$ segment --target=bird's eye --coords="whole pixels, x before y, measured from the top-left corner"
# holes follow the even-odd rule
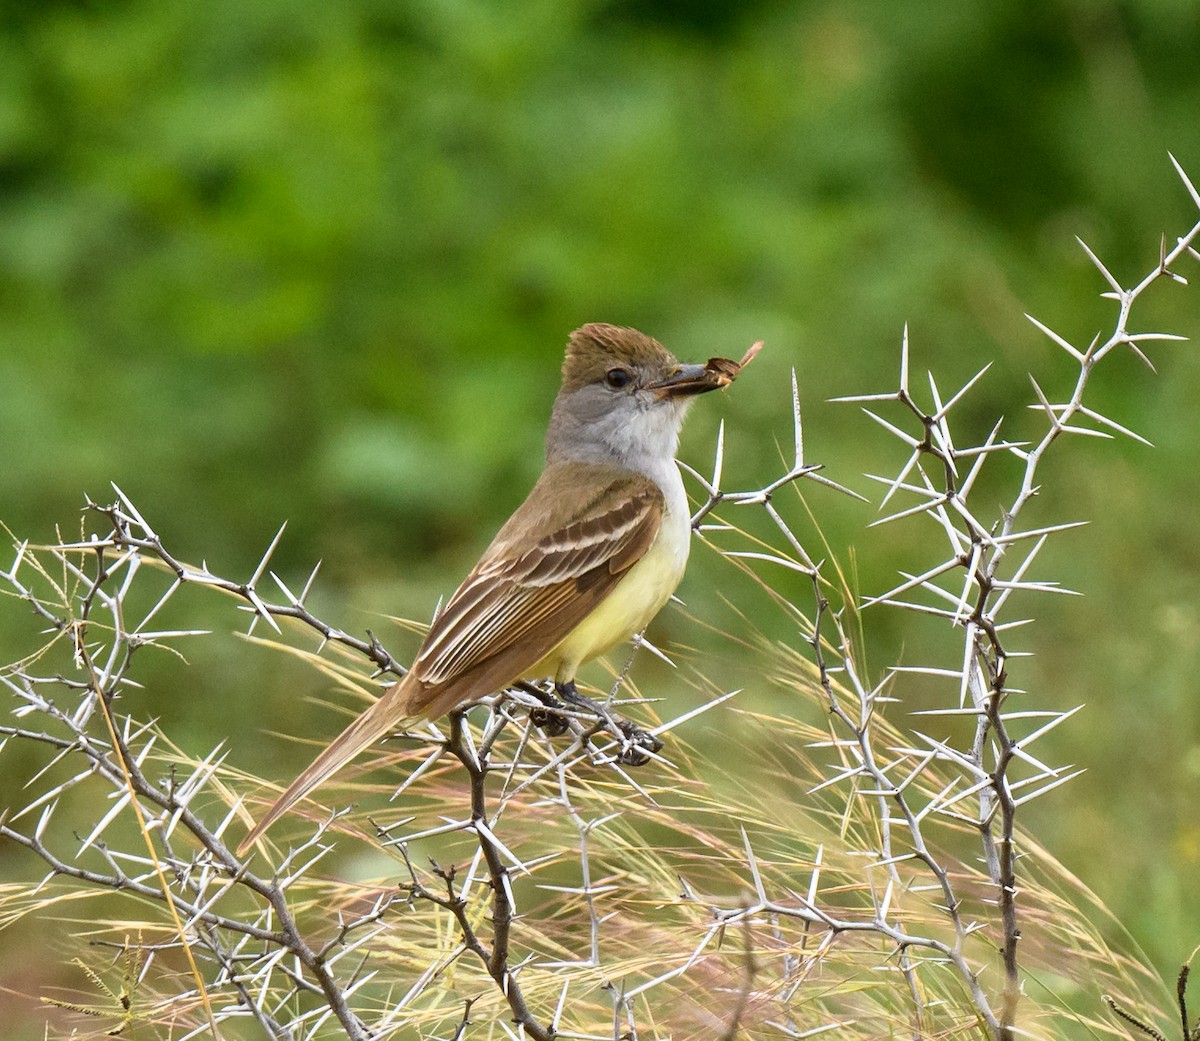
[[[605,381],[610,388],[617,389],[623,388],[631,382],[632,376],[626,369],[617,367],[609,370],[605,375]]]

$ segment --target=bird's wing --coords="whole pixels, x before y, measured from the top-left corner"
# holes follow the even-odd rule
[[[583,494],[569,496],[564,510],[560,474],[552,475],[549,494],[536,488],[436,618],[413,665],[413,712],[423,711],[448,686],[470,677],[489,688],[461,691],[455,702],[489,692],[521,675],[561,642],[609,593],[626,571],[644,555],[658,533],[665,506],[660,488],[641,475],[618,471],[621,475],[602,482],[588,481]],[[528,519],[544,512],[538,536],[530,545]],[[526,537],[514,540],[513,533],[523,531]]]
[[[394,685],[332,741],[292,783],[238,847],[242,853],[283,813],[404,719],[417,715],[438,715],[462,703],[505,687],[544,657],[586,617],[655,540],[666,504],[658,486],[640,475],[610,467],[582,468],[582,464],[562,464],[549,468],[433,623],[409,675]]]

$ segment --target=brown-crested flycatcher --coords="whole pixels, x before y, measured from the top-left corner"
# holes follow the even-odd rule
[[[578,667],[642,630],[670,598],[683,576],[690,545],[690,511],[675,457],[680,428],[692,396],[730,383],[740,365],[716,358],[706,365],[683,365],[657,341],[633,329],[590,323],[570,335],[545,444],[546,467],[528,496],[495,537],[481,559],[433,621],[409,672],[345,729],[286,790],[240,846],[244,850],[282,814],[401,721],[413,717],[435,718],[522,679],[553,678],[558,695],[576,704],[582,703],[573,683]]]

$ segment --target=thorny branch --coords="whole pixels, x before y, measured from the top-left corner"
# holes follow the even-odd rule
[[[503,724],[491,727],[477,747],[473,747],[461,712],[454,712],[451,718],[450,750],[466,770],[470,783],[471,823],[477,834],[492,897],[492,932],[490,949],[480,936],[468,911],[468,903],[455,887],[455,869],[444,870],[434,862],[433,873],[444,883],[446,894],[441,896],[421,883],[409,860],[405,842],[398,844],[410,871],[411,881],[407,887],[413,897],[427,900],[450,912],[455,918],[466,949],[477,956],[507,1001],[516,1024],[534,1041],[551,1041],[557,1034],[553,1024],[544,1026],[532,1015],[510,961],[510,944],[515,907],[510,871],[504,858],[514,859],[494,835],[495,817],[489,817],[486,784],[489,771],[488,761],[491,747]]]
[[[123,599],[135,571],[134,557],[125,551],[111,565],[105,561],[105,550],[122,542],[116,538],[90,547],[98,564],[91,576],[65,553],[58,557],[83,587],[77,619],[58,616],[16,580],[16,565],[4,577],[58,633],[71,635],[77,660],[86,662],[89,678],[78,710],[71,716],[37,693],[36,686],[58,679],[19,672],[0,675],[0,680],[25,702],[18,715],[40,712],[67,728],[73,737],[66,739],[42,732],[5,726],[0,733],[40,743],[58,751],[58,757],[81,754],[89,766],[0,824],[0,835],[34,852],[45,861],[53,873],[85,882],[91,887],[131,893],[152,901],[168,900],[187,917],[189,931],[216,962],[226,965],[235,954],[216,930],[285,948],[306,968],[349,1037],[357,1041],[369,1035],[349,1008],[345,993],[323,953],[314,952],[301,935],[280,879],[264,880],[239,861],[221,839],[232,813],[214,830],[188,805],[219,764],[215,753],[184,782],[154,782],[142,769],[155,740],[151,737],[135,753],[133,745],[148,733],[126,716],[123,728],[112,729],[113,743],[92,737],[85,727],[99,701],[106,713],[113,713],[116,695],[132,682],[128,674],[135,651],[156,637],[124,631]],[[150,857],[112,856],[100,835],[129,800],[124,794],[83,843],[82,852],[93,846],[110,867],[108,873],[87,869],[61,859],[46,843],[43,836],[60,795],[92,773],[102,776],[118,793],[127,790],[146,808],[147,831],[158,841]],[[221,915],[211,908],[233,884],[257,896],[263,912],[251,921]],[[92,643],[90,619],[98,604],[110,612],[108,655],[95,654],[104,643]],[[11,823],[38,807],[44,807],[36,829],[19,832]],[[196,849],[188,856],[176,852],[171,838],[178,829],[189,835]],[[127,575],[115,594],[105,587],[123,567]],[[173,878],[167,893],[155,880],[163,867]],[[132,861],[143,870],[130,875],[119,861]],[[260,924],[273,915],[278,924],[273,930]],[[27,547],[18,549],[18,564]]]
[[[403,860],[409,881],[340,920],[326,940],[309,939],[301,916],[312,909],[313,867],[327,854],[332,817],[279,861],[268,879],[225,845],[224,834],[242,810],[236,798],[214,826],[196,797],[227,783],[221,747],[193,763],[172,750],[155,728],[115,711],[137,688],[131,669],[143,645],[169,646],[200,631],[153,629],[151,623],[182,588],[200,586],[229,594],[273,630],[289,618],[346,652],[395,677],[405,669],[372,633],[358,637],[317,617],[306,605],[316,569],[296,594],[268,567],[282,528],[248,581],[233,581],[179,560],[119,488],[117,503],[87,507],[106,521],[105,533],[40,549],[21,542],[0,584],[29,606],[49,634],[46,647],[0,672],[18,704],[0,739],[40,747],[49,759],[33,799],[0,815],[0,836],[39,856],[53,876],[176,908],[183,926],[145,949],[184,952],[205,970],[196,986],[170,995],[176,1007],[206,1009],[180,1037],[213,1034],[226,1019],[251,1016],[270,1039],[315,1039],[329,1019],[353,1041],[382,1036],[412,1021],[438,981],[467,954],[481,967],[520,1036],[542,1039],[594,1036],[564,1026],[570,1007],[606,964],[603,947],[616,941],[604,908],[624,887],[595,873],[594,837],[618,823],[619,812],[588,809],[587,771],[600,770],[651,812],[665,789],[648,789],[624,768],[599,722],[564,711],[571,737],[556,743],[529,725],[536,687],[488,700],[481,724],[457,714],[399,786],[402,793],[457,764],[465,781],[437,825],[410,830],[406,820],[377,827],[381,846]],[[950,545],[944,560],[861,605],[887,604],[953,622],[964,635],[960,669],[898,666],[877,682],[863,675],[851,630],[852,603],[834,609],[824,562],[815,562],[778,503],[780,491],[803,481],[846,492],[805,461],[798,388],[793,374],[794,458],[784,474],[751,492],[723,489],[724,429],[719,434],[711,478],[691,471],[704,493],[692,526],[705,539],[732,528],[713,511],[760,508],[782,538],[782,547],[727,551],[742,567],[780,566],[810,582],[815,605],[802,630],[832,726],[827,742],[839,763],[811,792],[847,787],[846,817],[867,806],[876,840],[855,887],[829,883],[824,848],[817,848],[805,880],[769,865],[744,826],[740,850],[721,850],[752,895],[698,895],[684,881],[678,908],[704,908],[708,917],[669,968],[624,970],[618,979],[602,977],[612,1003],[612,1037],[637,1038],[647,996],[700,970],[731,926],[745,938],[718,1027],[734,1037],[763,993],[764,949],[780,953],[772,1037],[806,1034],[787,1001],[848,937],[876,938],[888,948],[887,964],[903,975],[912,1038],[927,1037],[938,1011],[927,997],[931,972],[949,965],[988,1036],[1009,1041],[1015,1034],[1020,992],[1016,811],[1075,775],[1034,758],[1029,746],[1073,713],[1009,709],[1009,631],[1021,622],[1000,619],[1016,593],[1064,591],[1028,575],[1046,539],[1074,524],[1022,529],[1021,513],[1037,490],[1038,464],[1062,435],[1139,436],[1083,404],[1094,366],[1121,346],[1145,360],[1144,345],[1173,336],[1129,331],[1132,304],[1185,257],[1195,258],[1199,222],[1132,289],[1124,289],[1086,246],[1119,308],[1111,335],[1082,349],[1034,321],[1079,367],[1071,394],[1058,403],[1032,382],[1046,430],[1034,443],[1002,440],[998,423],[979,444],[960,448],[951,425],[955,407],[987,370],[945,400],[930,375],[930,408],[910,388],[908,335],[903,336],[898,390],[843,399],[897,405],[915,434],[870,410],[867,414],[907,448],[907,458],[883,496],[912,495],[917,501],[877,523],[931,517]],[[531,948],[523,957],[515,881],[562,862],[562,850],[521,858],[510,826],[539,794],[574,829],[576,884],[542,886],[581,907],[586,957],[558,961]],[[419,903],[438,910],[457,936],[396,999],[393,981],[371,993],[362,957]],[[912,728],[900,742],[881,716],[905,672],[954,681],[960,704],[934,714],[975,720],[971,742],[961,748]],[[998,920],[972,918],[966,870],[931,834],[934,822],[970,827],[981,840]],[[72,788],[97,782],[106,787],[111,806],[73,853],[63,853],[53,816]],[[1025,464],[1018,492],[994,522],[981,521],[968,501],[981,468],[995,455],[1015,456]],[[468,866],[419,872],[409,856],[420,844],[447,838],[468,841]],[[151,845],[145,852],[129,852],[107,834],[135,803]],[[167,590],[134,624],[129,593],[143,572],[167,574]],[[466,1038],[485,1007],[474,993],[444,1013],[455,1038]],[[997,995],[984,985],[981,936],[994,937],[1005,975]],[[663,734],[732,696],[724,693],[650,731]],[[561,990],[547,1003],[535,974],[561,972]],[[79,671],[74,676],[42,666],[64,648]],[[912,900],[928,889],[934,917],[915,915]],[[864,907],[835,903],[848,890],[864,894]],[[657,765],[674,778],[669,747]],[[261,591],[268,574],[280,596]],[[821,1029],[849,1026],[834,1016]]]
[[[0,680],[18,699],[17,717],[43,715],[48,727],[1,726],[0,737],[40,745],[52,753],[52,764],[83,758],[84,768],[0,821],[0,835],[39,856],[56,877],[170,906],[182,917],[173,948],[211,964],[210,978],[176,998],[205,1007],[210,1033],[219,1037],[218,1023],[230,1015],[252,1014],[271,1038],[311,1037],[326,1016],[290,1018],[262,1004],[261,993],[276,972],[286,976],[290,998],[319,999],[352,1041],[375,1036],[352,1006],[352,995],[367,979],[339,972],[341,959],[377,934],[395,898],[380,899],[370,913],[342,922],[334,937],[318,945],[306,939],[288,893],[330,849],[325,840],[332,818],[279,863],[270,879],[257,874],[225,844],[224,834],[241,810],[238,802],[214,828],[191,805],[219,774],[226,754],[218,747],[180,782],[172,767],[164,779],[148,773],[159,737],[151,727],[115,714],[117,700],[136,686],[130,674],[140,648],[204,634],[201,630],[153,630],[150,623],[185,585],[213,588],[242,600],[255,617],[278,631],[278,618],[294,619],[329,642],[362,656],[383,672],[401,676],[404,670],[375,636],[356,637],[314,615],[305,603],[316,576],[315,568],[297,596],[274,572],[268,572],[285,599],[276,602],[257,588],[284,531],[280,529],[249,581],[237,582],[179,560],[128,498],[117,488],[118,502],[102,505],[89,500],[86,511],[107,521],[105,533],[38,549],[19,543],[13,564],[0,578],[47,625],[52,645],[66,639],[83,681],[35,670],[50,648],[0,673]],[[495,831],[506,805],[542,777],[553,777],[568,808],[571,771],[586,765],[608,767],[641,790],[620,764],[619,751],[599,720],[558,708],[573,737],[542,766],[512,760],[498,808],[488,813],[489,756],[500,734],[518,725],[529,742],[528,715],[519,720],[502,698],[494,703],[478,743],[460,713],[451,719],[450,733],[402,788],[448,753],[461,764],[470,785],[470,816],[441,832],[462,831],[474,835],[478,852],[469,877],[482,869],[491,898],[491,935],[485,940],[448,872],[446,897],[436,895],[413,876],[408,898],[423,898],[454,914],[466,949],[478,955],[525,1035],[539,1040],[558,1036],[554,1016],[546,1026],[530,1011],[511,961],[511,931],[516,911],[509,871],[531,869],[508,850]],[[46,833],[61,796],[94,776],[106,783],[116,799],[73,858],[59,853]],[[113,821],[135,803],[151,844],[147,856],[120,851],[103,838]],[[129,593],[144,566],[170,573],[170,586],[135,625],[127,618]],[[119,724],[108,740],[90,730],[98,706]],[[251,914],[221,911],[234,890],[255,898]],[[78,700],[67,709],[40,692],[63,688]],[[538,701],[522,696],[533,688],[521,683],[511,707],[523,712]],[[588,834],[598,821],[580,825],[579,840],[586,871]],[[38,553],[47,551],[66,578],[54,579]],[[391,840],[385,827],[379,835],[404,854],[413,837]],[[695,710],[655,728],[660,734],[696,715]],[[103,866],[86,866],[77,860],[90,850]],[[40,810],[33,829],[21,829],[20,820]],[[599,919],[592,913],[593,951],[598,950]],[[403,1000],[383,1020],[395,1023],[402,1015]],[[289,970],[279,955],[294,957],[297,967]]]
[[[1020,933],[1015,820],[1018,806],[1064,783],[1076,774],[1045,765],[1028,752],[1029,745],[1076,712],[1007,712],[1009,650],[1003,633],[1022,622],[1001,622],[1001,612],[1014,592],[1067,592],[1053,583],[1030,581],[1024,577],[1049,536],[1077,525],[1071,523],[1021,530],[1018,519],[1036,491],[1038,467],[1049,447],[1065,434],[1104,437],[1122,434],[1146,443],[1145,439],[1083,404],[1085,392],[1096,365],[1122,345],[1149,364],[1140,344],[1183,339],[1167,333],[1132,333],[1129,324],[1133,304],[1152,284],[1163,278],[1187,284],[1172,268],[1181,259],[1196,256],[1199,222],[1167,250],[1164,243],[1158,265],[1130,289],[1123,288],[1086,245],[1080,244],[1112,289],[1102,295],[1118,302],[1113,332],[1080,350],[1036,319],[1030,319],[1079,366],[1074,386],[1065,402],[1051,403],[1036,380],[1030,378],[1048,429],[1034,445],[998,440],[999,422],[981,445],[958,448],[948,420],[954,407],[986,373],[986,367],[945,402],[930,373],[931,410],[920,406],[910,386],[908,330],[902,340],[898,390],[836,399],[857,402],[897,402],[919,425],[912,435],[865,407],[866,414],[908,447],[909,455],[896,478],[873,478],[887,485],[883,505],[899,490],[916,496],[919,502],[876,523],[889,523],[920,514],[934,519],[949,540],[950,556],[938,565],[865,602],[865,606],[885,604],[948,619],[964,631],[963,664],[959,671],[911,667],[892,670],[956,678],[962,707],[938,714],[972,714],[977,721],[971,746],[960,751],[916,732],[925,748],[901,749],[903,760],[881,768],[872,749],[871,721],[885,685],[869,688],[855,672],[850,644],[836,616],[834,643],[858,707],[854,717],[839,702],[823,659],[820,619],[828,608],[815,574],[814,585],[818,606],[810,641],[829,695],[831,711],[855,736],[858,765],[849,776],[868,778],[877,796],[889,800],[898,811],[913,855],[936,877],[956,938],[950,953],[991,1031],[1005,1041],[1013,1037],[1021,988],[1018,953]],[[978,987],[978,973],[961,958],[966,932],[949,874],[931,854],[923,833],[923,818],[931,811],[975,826],[980,836],[1001,919],[1004,984],[997,1013]],[[1025,464],[1018,492],[994,523],[985,526],[968,507],[969,493],[985,462],[996,453],[1012,454]],[[901,767],[912,776],[934,759],[957,767],[962,777],[918,814],[894,778]],[[881,808],[882,862],[894,866],[890,835],[893,818]],[[1007,577],[1003,575],[1010,547],[1026,542],[1033,546]],[[979,814],[968,817],[950,807],[972,793],[979,799]],[[1031,732],[1014,737],[1010,723],[1049,717]],[[903,600],[908,592],[932,593],[932,603]],[[1199,207],[1200,196],[1176,162],[1176,170]],[[959,592],[941,585],[957,572],[964,580]],[[1017,766],[1033,767],[1033,775],[1015,778]]]

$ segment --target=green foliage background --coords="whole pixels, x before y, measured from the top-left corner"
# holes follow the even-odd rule
[[[745,485],[776,472],[775,438],[788,439],[786,374],[798,370],[811,454],[836,479],[870,492],[861,471],[888,472],[891,447],[854,409],[823,404],[828,396],[884,389],[894,373],[902,324],[911,323],[915,360],[948,387],[995,360],[971,407],[980,438],[1000,412],[1023,430],[1031,369],[1053,393],[1071,372],[1021,314],[1026,310],[1085,344],[1110,318],[1099,278],[1072,240],[1080,234],[1123,280],[1142,276],[1157,260],[1159,231],[1181,232],[1195,215],[1166,158],[1168,148],[1200,180],[1200,8],[1191,0],[997,0],[954,4],[572,0],[297,3],[7,2],[0,13],[0,515],[18,536],[44,540],[117,481],[180,556],[246,575],[280,523],[290,523],[276,566],[293,582],[323,558],[316,607],[332,621],[397,637],[381,612],[425,618],[533,480],[566,332],[589,319],[641,326],[688,358],[735,355],[760,337],[768,348],[731,394],[696,408],[683,455],[703,469],[721,415],[732,431],[730,470]],[[1034,831],[1108,901],[1167,974],[1200,938],[1200,730],[1196,408],[1200,363],[1188,346],[1155,351],[1158,379],[1127,358],[1102,371],[1093,402],[1159,445],[1070,443],[1048,470],[1045,520],[1094,519],[1092,527],[1061,538],[1044,569],[1088,596],[1041,603],[1024,685],[1045,705],[1090,707],[1056,735],[1056,754],[1090,772],[1040,804]],[[336,723],[309,705],[288,668],[218,639],[148,683],[140,715],[159,715],[176,740],[196,750],[229,736],[242,764],[285,777],[307,753],[259,731],[332,733]],[[869,509],[808,496],[835,546],[855,545],[862,590],[880,592],[911,559],[912,529],[862,534]],[[1200,333],[1197,290],[1157,288],[1140,319],[1183,334]],[[925,639],[879,613],[875,665],[918,658]],[[0,610],[0,660],[9,661],[34,639],[29,617],[9,603]],[[25,955],[0,961],[3,985],[35,988],[57,970]],[[698,611],[721,572],[700,557],[682,592]],[[226,604],[215,627],[235,625]]]

